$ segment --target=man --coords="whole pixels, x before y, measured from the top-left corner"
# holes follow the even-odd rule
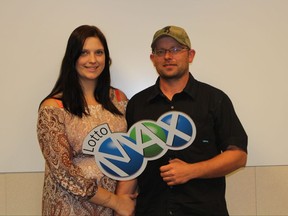
[[[184,29],[176,26],[168,26],[159,30],[155,34],[151,45],[152,51],[150,57],[159,75],[156,84],[140,92],[131,98],[127,107],[126,117],[129,128],[138,121],[150,119],[155,121],[163,114],[170,111],[177,111],[185,113],[194,121],[197,133],[195,139],[189,147],[178,151],[169,150],[159,159],[149,161],[144,171],[137,179],[119,183],[116,193],[133,193],[137,188],[139,193],[137,199],[136,216],[159,216],[172,215],[179,216],[228,215],[225,198],[225,176],[239,168],[245,166],[247,158],[247,136],[235,112],[231,101],[224,92],[209,85],[196,80],[189,71],[189,64],[194,60],[195,52],[191,47],[190,39]]]

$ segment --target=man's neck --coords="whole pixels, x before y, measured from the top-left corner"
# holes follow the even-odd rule
[[[160,77],[160,83],[159,81],[160,88],[164,95],[170,100],[172,100],[173,96],[178,93],[182,92],[186,85],[188,81],[189,77],[189,73],[185,74],[185,75],[178,79],[164,79]]]

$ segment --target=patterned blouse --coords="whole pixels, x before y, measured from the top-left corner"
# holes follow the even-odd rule
[[[115,192],[116,181],[109,178],[100,171],[96,164],[94,156],[90,156],[82,154],[82,143],[88,133],[95,127],[107,122],[112,132],[125,132],[127,128],[125,116],[121,116],[115,115],[104,109],[99,105],[88,105],[90,115],[80,118],[67,112],[64,108],[60,108],[51,106],[44,106],[39,109],[38,118],[37,131],[39,143],[45,160],[45,170],[42,205],[42,214],[52,216],[56,215],[99,216],[113,216],[113,210],[92,203],[88,201],[97,191],[98,185],[111,192]],[[119,110],[123,113],[125,112],[127,101],[119,101],[113,96],[113,102]]]

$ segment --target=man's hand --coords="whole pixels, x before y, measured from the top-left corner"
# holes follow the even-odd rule
[[[169,161],[169,164],[165,165],[160,167],[160,174],[164,181],[167,182],[167,185],[171,186],[185,183],[190,180],[191,176],[190,177],[191,169],[190,167],[191,165],[179,159],[173,159]]]

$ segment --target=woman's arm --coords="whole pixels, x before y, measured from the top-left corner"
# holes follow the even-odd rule
[[[70,144],[69,144],[65,133],[64,116],[64,111],[58,107],[57,101],[53,99],[49,99],[44,101],[39,110],[38,117],[37,128],[37,132],[39,144],[47,166],[48,166],[51,172],[52,178],[60,185],[71,194],[75,195],[76,198],[87,198],[92,196],[96,193],[97,189],[97,185],[95,180],[90,179],[86,179],[80,168],[76,166],[72,163],[73,153]]]
[[[134,215],[134,211],[136,203],[135,200],[137,195],[133,194],[114,194],[104,189],[99,187],[97,192],[90,200],[90,201],[99,205],[107,207],[113,209],[116,213],[116,215],[126,216]]]
[[[107,207],[111,208],[116,211],[120,215],[133,215],[135,204],[135,196],[126,194],[127,195],[116,195],[102,188],[97,186],[96,181],[92,179],[86,179],[81,169],[72,162],[73,154],[65,133],[64,116],[64,111],[60,109],[58,103],[53,99],[48,99],[42,104],[38,114],[37,133],[39,142],[46,164],[49,168],[53,179],[66,190],[77,198],[89,199],[90,202]]]

